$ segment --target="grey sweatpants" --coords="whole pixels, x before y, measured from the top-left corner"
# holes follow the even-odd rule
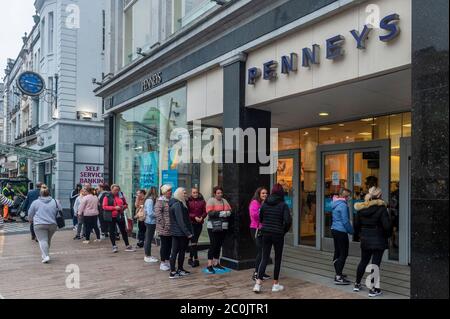
[[[39,243],[43,258],[49,256],[49,251],[51,244],[51,240],[57,229],[57,225],[52,224],[54,225],[34,225],[34,227],[35,233]]]

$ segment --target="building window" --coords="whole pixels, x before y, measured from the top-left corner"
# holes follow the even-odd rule
[[[52,120],[53,116],[53,102],[51,97],[48,103],[47,102],[48,107],[48,111],[47,120],[50,122]],[[54,77],[48,77],[48,89],[52,92],[54,91],[53,78]]]
[[[190,23],[202,15],[215,6],[215,2],[208,0],[172,0],[166,2],[171,2],[171,8],[170,12],[171,28],[171,34],[176,32]]]
[[[43,57],[45,54],[45,44],[46,36],[45,38],[46,30],[46,22],[44,17],[41,22],[41,32],[40,30],[41,38],[41,50]]]
[[[152,24],[152,20],[158,17],[158,14],[153,14],[151,11],[151,2],[146,0],[138,0],[134,1],[129,1],[125,3],[124,12],[124,66],[130,63],[138,57],[135,49],[140,48],[144,51],[147,51],[158,39],[152,39],[152,32],[151,28]],[[148,18],[152,16],[152,19]]]
[[[48,18],[48,54],[53,53],[54,34],[54,16],[53,12],[50,12]]]

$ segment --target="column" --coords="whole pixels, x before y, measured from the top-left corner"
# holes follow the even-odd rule
[[[114,148],[114,114],[108,114],[104,119],[104,181],[110,185],[112,185],[114,180],[114,174],[113,170],[115,157],[114,154],[115,149]]]
[[[238,270],[254,268],[256,253],[254,243],[251,237],[249,226],[250,222],[248,207],[256,188],[261,186],[270,187],[270,176],[259,174],[260,163],[248,163],[247,158],[249,152],[245,151],[246,157],[244,164],[230,163],[223,163],[223,185],[225,196],[229,201],[233,209],[233,214],[228,235],[224,245],[222,263],[228,267]],[[244,130],[248,128],[255,128],[257,133],[258,128],[266,128],[268,137],[271,125],[271,113],[245,107],[246,70],[245,55],[241,54],[222,64],[224,71],[224,101],[223,128],[240,128]],[[232,152],[235,156],[239,149],[235,143],[233,149],[225,149],[225,152]]]
[[[448,30],[448,16],[449,4],[447,0],[438,0],[432,1],[412,0],[412,35],[412,122],[413,126],[412,139],[411,210],[411,298],[449,298],[449,189],[448,185],[449,175],[449,117]]]

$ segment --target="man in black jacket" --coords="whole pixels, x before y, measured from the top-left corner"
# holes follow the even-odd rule
[[[364,203],[355,203],[355,209],[357,212],[354,225],[355,234],[359,235],[361,246],[361,261],[357,270],[357,276],[354,291],[357,292],[362,288],[361,283],[362,278],[371,259],[372,259],[372,265],[376,265],[379,269],[382,259],[385,250],[389,248],[388,239],[391,235],[392,231],[392,227],[387,208],[387,204],[381,199],[382,193],[381,189],[377,187],[372,187],[367,195]],[[369,297],[375,297],[382,294],[379,285],[379,280],[375,279],[374,287],[369,291]]]

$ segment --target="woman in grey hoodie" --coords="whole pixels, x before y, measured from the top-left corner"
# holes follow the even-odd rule
[[[28,217],[30,222],[33,222],[35,231],[40,247],[42,254],[42,263],[47,263],[50,261],[49,252],[52,238],[57,229],[56,217],[58,210],[61,206],[57,201],[50,196],[50,191],[46,185],[42,185],[41,187],[39,199],[33,202],[29,210]]]

